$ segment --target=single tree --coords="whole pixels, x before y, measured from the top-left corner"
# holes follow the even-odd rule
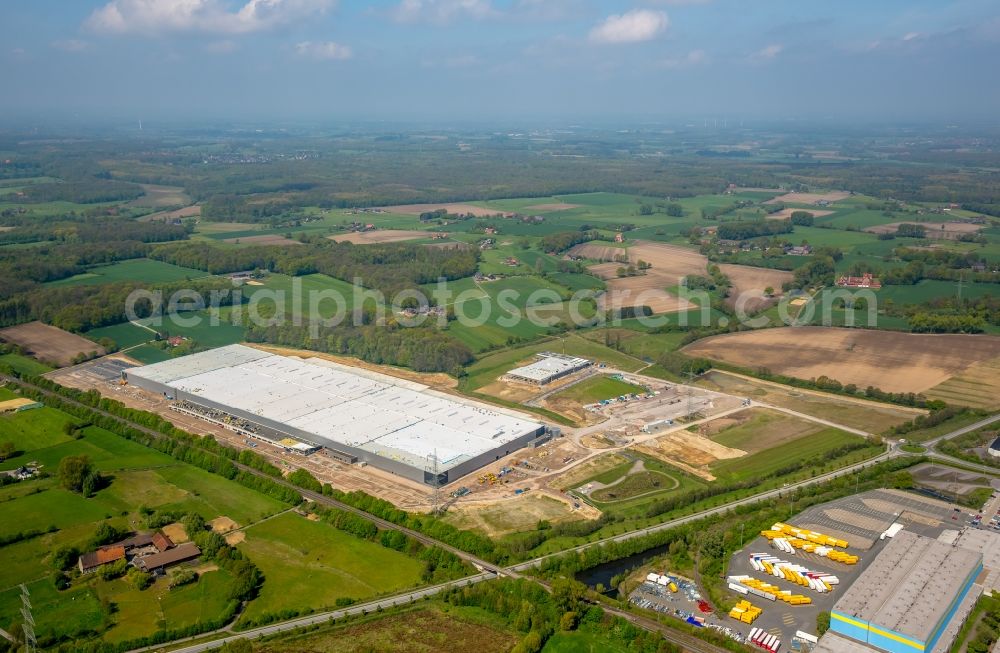
[[[84,455],[68,456],[60,461],[58,469],[58,476],[63,487],[74,492],[82,492],[84,488],[86,480],[92,473],[92,469],[88,456]]]

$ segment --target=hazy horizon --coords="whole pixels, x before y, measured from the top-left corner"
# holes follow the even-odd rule
[[[649,0],[642,2],[567,0],[389,0],[364,4],[319,0],[43,0],[0,8],[0,59],[6,91],[0,103],[0,121],[72,120],[221,121],[232,123],[263,120],[463,123],[553,121],[660,123],[711,120],[773,122],[794,119],[848,123],[965,122],[994,121],[1000,110],[1000,91],[992,68],[1000,58],[1000,6],[984,0],[946,2],[897,0],[874,3],[847,0],[834,5],[777,0],[752,6],[737,0]]]

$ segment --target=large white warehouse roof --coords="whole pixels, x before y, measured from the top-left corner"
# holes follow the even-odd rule
[[[420,468],[433,470],[435,453],[440,472],[540,429],[542,425],[481,404],[455,399],[407,381],[314,358],[306,359],[277,355],[240,345],[231,345],[127,371],[129,377],[158,382],[207,401],[293,427],[334,445],[339,442]]]
[[[590,361],[586,359],[547,352],[542,352],[538,360],[528,365],[510,370],[508,376],[538,383],[542,383],[585,367],[590,366]]]

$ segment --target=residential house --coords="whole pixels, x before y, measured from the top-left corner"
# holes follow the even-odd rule
[[[868,288],[873,289],[880,289],[882,284],[879,279],[874,277],[871,273],[864,273],[861,277],[849,276],[842,276],[837,279],[836,285],[840,287]]]

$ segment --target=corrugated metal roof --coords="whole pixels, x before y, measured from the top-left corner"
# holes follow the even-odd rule
[[[867,645],[841,636],[831,631],[829,631],[821,637],[817,646],[813,649],[812,653],[876,653],[878,650]]]
[[[588,366],[591,362],[586,359],[548,353],[543,353],[538,360],[526,366],[509,370],[508,375],[540,382],[551,377]]]
[[[835,610],[921,641],[927,640],[944,615],[949,605],[981,560],[981,554],[955,547],[904,530],[889,541],[875,560],[836,603]]]
[[[129,371],[130,376],[157,381],[220,405],[277,422],[330,441],[360,448],[420,468],[432,468],[435,451],[440,472],[539,429],[541,425],[478,403],[450,398],[424,390],[425,386],[368,371],[362,376],[347,366],[318,364],[312,359],[280,356],[239,345],[233,345]]]

